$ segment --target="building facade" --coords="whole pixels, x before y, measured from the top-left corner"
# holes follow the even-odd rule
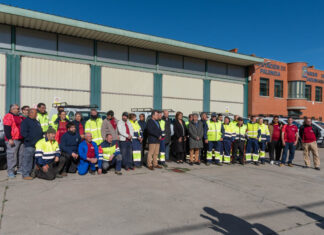
[[[249,115],[276,115],[301,117],[306,116],[312,117],[321,120],[324,116],[323,92],[324,80],[324,71],[318,70],[304,62],[285,63],[273,60],[265,59],[264,63],[255,65],[250,68],[249,85],[249,106],[248,111]]]
[[[248,68],[255,63],[262,63],[263,59],[238,53],[201,46],[94,24],[23,9],[0,4],[0,114],[7,112],[10,104],[14,103],[33,106],[40,102],[44,102],[49,108],[57,97],[69,104],[79,105],[84,104],[97,104],[102,111],[114,110],[118,118],[123,111],[129,111],[133,108],[148,108],[182,110],[186,116],[192,112],[208,111],[223,112],[227,111],[241,115],[247,115],[248,107]]]

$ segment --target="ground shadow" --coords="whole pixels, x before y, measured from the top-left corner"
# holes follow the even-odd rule
[[[324,217],[321,216],[317,214],[310,211],[308,211],[300,207],[294,206],[288,207],[290,209],[294,209],[303,213],[307,216],[311,218],[316,221],[316,225],[322,229],[324,229]]]
[[[209,220],[212,224],[210,228],[222,234],[237,234],[252,235],[256,235],[260,233],[263,234],[268,235],[273,234],[277,234],[276,232],[264,225],[260,224],[252,224],[243,219],[240,218],[231,214],[223,213],[221,213],[212,208],[208,207],[203,207],[204,211],[208,214],[207,215],[201,214],[201,217]],[[258,231],[259,233],[256,232]]]

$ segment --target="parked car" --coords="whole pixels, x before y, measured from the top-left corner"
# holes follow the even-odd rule
[[[49,115],[50,121],[54,114],[57,114],[57,107],[60,106],[64,107],[64,109],[66,112],[67,116],[68,116],[70,121],[74,120],[74,117],[76,112],[80,112],[84,120],[87,121],[90,117],[90,112],[92,108],[98,108],[98,106],[94,105],[70,105],[65,102],[61,102],[63,103],[54,103],[50,112]],[[98,116],[105,120],[106,117],[106,112],[104,112],[98,111]]]
[[[6,169],[7,165],[6,160],[6,148],[4,136],[4,130],[3,121],[1,115],[0,116],[0,170],[5,169]]]

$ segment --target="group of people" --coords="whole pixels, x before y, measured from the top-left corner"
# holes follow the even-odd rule
[[[259,165],[260,163],[265,164],[266,148],[269,147],[270,164],[274,164],[275,160],[280,161],[279,165],[284,167],[289,150],[288,166],[292,167],[296,145],[300,136],[303,144],[305,167],[310,167],[310,151],[313,155],[315,169],[320,171],[320,163],[316,140],[320,137],[317,129],[312,126],[312,120],[307,118],[299,130],[293,123],[293,119],[289,117],[287,125],[279,124],[279,117],[274,117],[270,125],[265,124],[262,117],[258,119],[252,115],[249,124],[244,124],[242,118],[236,115],[233,120],[220,114],[212,113],[209,120],[207,113],[195,114],[190,114],[187,123],[183,119],[183,113],[177,112],[174,120],[171,124],[168,111],[152,111],[150,118],[146,119],[144,114],[139,115],[139,121],[134,113],[123,112],[121,120],[116,119],[112,110],[108,111],[105,119],[100,118],[96,109],[91,109],[89,120],[84,121],[81,113],[77,112],[71,122],[63,107],[59,106],[56,114],[49,119],[45,103],[38,103],[37,109],[24,106],[20,109],[17,104],[10,105],[10,112],[5,115],[3,120],[7,153],[8,178],[13,178],[20,173],[25,180],[31,180],[35,177],[50,180],[61,177],[65,177],[69,173],[88,174],[98,174],[107,173],[110,168],[114,168],[117,175],[121,175],[121,169],[130,170],[141,167],[144,163],[144,152],[148,143],[148,152],[145,164],[151,170],[168,167],[166,162],[170,161],[171,153],[178,164],[185,163],[187,154],[190,154],[189,165],[199,164],[203,161],[208,165],[214,163],[218,165],[236,163],[244,164],[250,162]]]

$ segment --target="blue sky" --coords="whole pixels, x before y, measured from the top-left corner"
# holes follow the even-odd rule
[[[249,54],[253,53],[258,56],[288,62],[305,61],[319,69],[324,69],[324,1],[318,0],[272,0],[268,1],[256,0],[189,0],[185,1],[157,0],[146,1],[136,0],[103,0],[97,1],[55,0],[0,0],[1,3],[85,21],[173,39],[227,50],[238,47],[240,53]]]

